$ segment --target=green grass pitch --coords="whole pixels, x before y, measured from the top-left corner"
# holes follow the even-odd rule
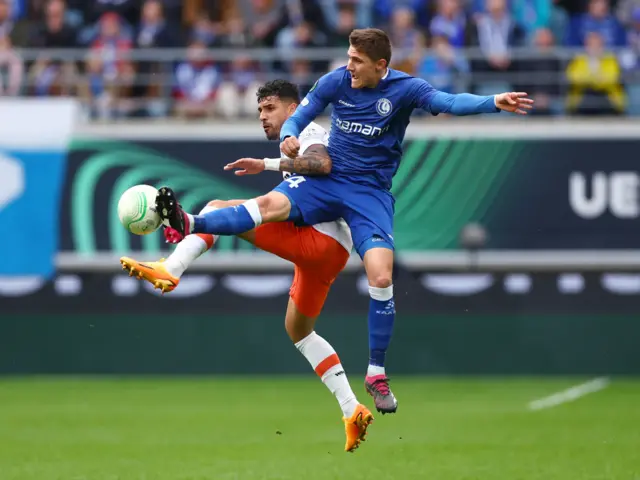
[[[528,411],[527,403],[586,380],[573,378],[535,379],[478,379],[396,378],[392,385],[400,401],[397,415],[377,415],[367,440],[353,455],[343,452],[344,436],[340,410],[326,388],[310,372],[309,377],[240,378],[10,379],[0,380],[0,480],[276,480],[353,480],[357,479],[510,480],[640,480],[640,381],[613,378],[608,388],[563,405],[535,412]],[[351,377],[361,401],[371,405],[358,377]]]

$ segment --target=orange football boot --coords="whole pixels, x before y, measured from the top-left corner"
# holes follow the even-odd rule
[[[135,276],[139,279],[144,279],[153,285],[155,289],[160,289],[162,293],[170,292],[178,286],[179,282],[179,278],[172,276],[163,264],[164,258],[157,262],[140,262],[128,257],[123,257],[119,260],[124,270],[128,270],[130,276]]]
[[[345,451],[352,452],[356,450],[362,441],[365,441],[365,437],[367,433],[367,429],[374,419],[372,414],[367,407],[362,404],[358,404],[354,413],[350,418],[343,417],[343,421],[345,424],[346,442],[345,447]]]

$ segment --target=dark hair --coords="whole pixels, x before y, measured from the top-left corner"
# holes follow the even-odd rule
[[[374,28],[368,28],[364,29],[357,29],[352,31],[349,37],[349,42],[351,46],[368,57],[375,62],[381,59],[385,60],[388,66],[391,59],[391,43],[387,34],[382,30]]]
[[[298,87],[294,84],[288,81],[280,79],[275,79],[277,80],[269,81],[260,87],[257,92],[257,101],[260,102],[266,98],[274,96],[279,98],[281,100],[289,100],[293,103],[300,104],[300,96]]]

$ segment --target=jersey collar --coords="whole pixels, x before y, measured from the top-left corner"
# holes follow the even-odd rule
[[[387,67],[386,72],[382,78],[382,80],[384,80],[388,77],[389,73],[389,67],[388,69]]]

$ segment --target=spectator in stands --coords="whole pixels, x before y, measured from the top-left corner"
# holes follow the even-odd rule
[[[109,86],[103,74],[103,65],[99,54],[90,52],[85,63],[85,73],[79,86],[79,92],[87,111],[88,115],[92,118],[108,119],[114,116],[116,96],[114,88]]]
[[[240,12],[246,24],[251,26],[252,37],[255,38],[259,45],[266,46],[274,46],[279,30],[284,27],[281,10],[286,0],[238,0],[237,4]]]
[[[463,54],[457,49],[452,46],[448,35],[437,35],[432,37],[431,42],[431,48],[418,67],[417,75],[432,84],[436,89],[450,93],[455,93],[462,90],[458,85],[461,79],[460,76],[469,72],[469,66],[467,61]]]
[[[129,100],[136,70],[128,57],[132,46],[131,42],[122,31],[122,21],[116,13],[106,13],[101,18],[99,24],[99,34],[96,40],[92,43],[86,68],[88,86],[85,86],[85,93],[91,104],[97,100],[97,110],[101,116],[109,117],[126,115],[134,108]]]
[[[621,23],[625,26],[632,26],[636,21],[634,17],[636,12],[640,7],[640,0],[619,0],[617,3],[616,16]]]
[[[335,31],[340,29],[341,20],[341,16],[344,11],[352,12],[354,17],[353,28],[365,28],[374,25],[372,18],[373,9],[372,7],[375,2],[379,2],[381,0],[317,0],[320,6],[327,23],[327,29],[328,33]],[[423,3],[428,4],[428,2]]]
[[[514,70],[511,55],[511,48],[522,46],[524,39],[524,32],[511,16],[507,10],[506,0],[486,0],[486,8],[487,12],[479,15],[476,23],[470,27],[470,45],[479,47],[482,53],[483,58],[473,60],[471,66],[473,71],[480,74],[499,73],[501,78],[505,72]]]
[[[519,61],[516,86],[516,90],[527,92],[536,102],[535,108],[531,113],[535,115],[550,115],[555,113],[554,107],[558,102],[561,92],[561,63],[554,49],[554,36],[549,28],[539,28],[534,35],[534,48],[533,55]]]
[[[623,28],[619,22],[610,12],[610,6],[608,0],[590,0],[588,6],[588,11],[582,15],[572,18],[567,29],[566,45],[571,46],[580,46],[585,45],[585,41],[588,34],[592,32],[598,32],[604,42],[605,47],[624,46],[626,42],[625,33]]]
[[[13,29],[14,23],[12,17],[11,5],[9,0],[0,0],[0,37],[10,37]]]
[[[22,60],[13,49],[9,36],[7,34],[0,36],[0,96],[15,96],[19,94],[21,89],[23,78],[24,69]]]
[[[141,17],[136,29],[135,40],[135,46],[139,49],[164,48],[174,48],[179,46],[178,37],[173,27],[165,18],[162,1],[158,0],[145,0],[142,5]],[[163,114],[163,104],[158,100],[162,92],[162,86],[159,82],[160,75],[163,71],[163,65],[158,62],[139,61],[136,66],[136,80],[131,94],[136,100],[136,111],[138,115],[149,115],[154,116]]]
[[[415,19],[414,24],[422,31],[428,31],[431,19],[433,14],[435,1],[417,0],[374,0],[372,6],[371,18],[373,19],[371,23],[378,26],[389,24],[391,20],[394,10],[398,8],[408,8],[412,10]],[[466,0],[465,4],[470,3],[475,0]],[[356,2],[359,0],[351,0]]]
[[[286,70],[293,75],[294,65],[298,76],[301,78],[308,69],[310,77],[313,73],[323,73],[327,71],[328,66],[328,62],[324,60],[309,60],[298,55],[296,50],[303,49],[316,48],[326,46],[328,38],[322,32],[316,29],[314,24],[304,21],[294,26],[287,27],[279,32],[276,43],[280,51],[283,65]],[[303,64],[309,64],[304,67]],[[307,81],[302,83],[303,86]]]
[[[170,48],[178,46],[177,36],[171,25],[167,22],[164,16],[162,2],[159,0],[145,0],[142,7],[141,17],[137,29],[135,41],[136,48]]]
[[[259,84],[258,80],[259,62],[245,55],[238,54],[231,62],[224,62],[224,82],[220,85],[217,97],[217,110],[223,117],[229,118],[240,116],[255,116],[257,110],[255,93]],[[219,38],[218,45],[224,48],[232,48],[240,50],[252,47],[255,41],[240,15],[227,21],[224,34]]]
[[[290,64],[290,69],[289,73],[291,81],[299,87],[300,94],[303,98],[308,93],[317,79],[317,75],[314,74],[312,70],[312,65],[303,55],[295,55]]]
[[[450,45],[457,48],[465,46],[466,37],[467,20],[466,16],[460,5],[460,0],[439,0],[437,4],[437,12],[430,24],[429,29],[430,34],[435,37],[446,36]],[[437,41],[441,44],[441,39]]]
[[[627,42],[628,46],[638,54],[640,51],[640,5],[634,9],[631,15],[631,21],[629,27],[627,31]]]
[[[620,53],[619,57],[620,65],[627,73],[640,71],[640,63],[639,59],[640,53],[640,6],[632,12],[629,25],[627,31],[627,47]],[[640,94],[640,90],[638,90],[638,80],[636,75],[630,83],[633,87],[634,92],[631,92],[635,100]]]
[[[140,7],[139,0],[98,0],[90,2],[86,2],[84,8],[84,27],[80,31],[78,38],[79,43],[85,45],[91,45],[100,35],[100,31],[102,27],[102,19],[109,14],[115,15],[119,20],[119,33],[121,37],[134,43],[135,27],[139,21]]]
[[[189,41],[197,40],[208,46],[212,46],[218,42],[220,33],[216,28],[206,12],[202,12],[193,23],[189,36]]]
[[[243,55],[239,55],[233,60],[227,81],[223,82],[219,89],[217,103],[218,111],[223,117],[227,118],[251,116],[255,117],[257,113],[256,93],[260,84],[256,70],[255,61],[250,57]]]
[[[29,93],[38,96],[51,96],[70,95],[75,92],[77,70],[75,62],[52,59],[45,53],[39,57],[30,70],[29,77]],[[64,0],[50,0],[45,7],[45,14],[42,25],[38,26],[30,43],[32,48],[51,48],[64,49],[77,47],[77,30],[66,22],[66,6]]]
[[[422,35],[415,26],[415,18],[413,10],[407,7],[399,7],[393,10],[389,32],[389,36],[394,49],[391,64],[392,67],[413,75],[420,57],[420,50],[423,45],[424,39]]]
[[[182,12],[182,21],[187,30],[192,35],[187,39],[190,41],[197,38],[207,44],[211,44],[217,41],[218,37],[224,33],[225,25],[232,19],[242,16],[239,10],[236,0],[169,0],[181,4]],[[207,33],[201,37],[199,35]]]
[[[566,70],[570,86],[570,90],[567,103],[567,108],[570,113],[582,115],[611,115],[623,113],[626,101],[624,91],[620,82],[620,68],[616,56],[606,51],[604,38],[597,32],[591,32],[586,35],[585,43],[586,51],[577,55],[571,62]]]
[[[222,47],[227,48],[249,48],[255,45],[255,39],[253,38],[242,17],[237,16],[237,17],[230,19],[226,24],[225,34],[220,37],[218,44]]]
[[[349,44],[349,36],[352,30],[356,28],[356,16],[355,7],[347,4],[348,5],[342,5],[338,8],[336,27],[330,34],[329,39],[329,45],[333,47],[342,47],[348,50]]]
[[[549,27],[551,22],[552,8],[552,0],[511,0],[510,3],[513,16],[515,21],[525,30],[525,34],[528,40],[535,40],[537,33],[540,29]]]
[[[88,3],[86,0],[65,0],[65,24],[77,30],[82,27],[85,20],[85,13]],[[41,23],[45,20],[47,7],[51,0],[30,0],[26,2],[26,17],[30,22],[37,23]]]
[[[85,19],[89,22],[93,22],[102,18],[105,13],[116,13],[121,20],[125,23],[124,27],[128,28],[136,25],[140,16],[140,6],[138,0],[94,0],[86,2],[86,14]]]
[[[66,6],[64,0],[50,0],[45,7],[44,21],[36,27],[35,32],[30,42],[30,46],[36,48],[54,48],[61,49],[77,47],[77,30],[66,22]]]
[[[212,116],[215,112],[217,92],[222,80],[221,72],[215,63],[208,58],[207,49],[205,44],[196,40],[189,45],[187,55],[187,60],[180,63],[176,69],[174,95],[176,101],[175,108],[177,115],[183,118],[199,118]]]
[[[109,80],[115,80],[119,75],[132,70],[132,65],[126,57],[132,47],[132,43],[122,31],[122,22],[119,16],[114,13],[105,13],[100,20],[100,28],[98,36],[92,44],[91,47],[93,54],[101,58],[102,68],[104,76]]]

